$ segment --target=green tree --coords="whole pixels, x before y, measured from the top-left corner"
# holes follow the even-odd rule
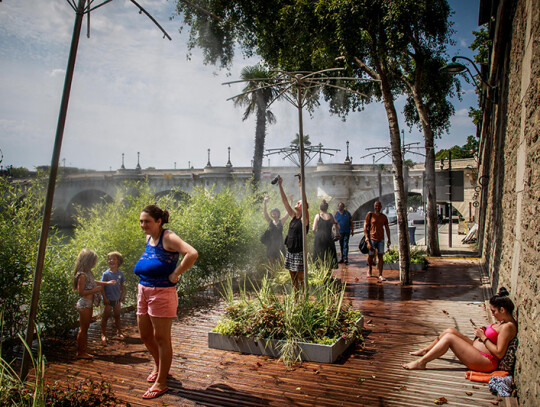
[[[467,136],[467,143],[462,146],[455,145],[448,149],[444,149],[437,152],[435,156],[436,160],[444,159],[448,158],[450,151],[453,159],[468,158],[473,158],[477,154],[478,150],[478,139],[472,135]]]
[[[425,159],[425,172],[427,215],[427,251],[430,255],[439,256],[440,252],[438,237],[436,187],[435,174],[435,138],[441,136],[442,132],[448,131],[450,124],[449,118],[454,114],[454,108],[447,98],[453,94],[453,88],[459,89],[459,81],[452,75],[441,73],[440,69],[446,62],[444,56],[444,45],[448,40],[450,31],[447,23],[449,11],[445,10],[441,15],[440,27],[447,27],[441,30],[441,36],[438,48],[431,49],[431,44],[419,44],[415,42],[409,57],[402,65],[406,71],[402,75],[403,80],[407,86],[408,92],[408,99],[404,111],[405,117],[408,125],[418,124],[424,135]]]
[[[253,161],[253,173],[252,184],[254,188],[257,188],[260,182],[266,134],[266,129],[267,123],[271,124],[275,122],[275,115],[268,109],[268,105],[277,96],[276,91],[273,87],[266,86],[265,80],[271,79],[274,75],[260,64],[257,65],[244,67],[241,72],[241,80],[248,81],[241,95],[234,99],[235,106],[247,106],[243,116],[244,121],[253,114],[256,114],[256,122],[255,143]]]
[[[294,147],[298,147],[300,143],[300,136],[297,132],[295,135],[295,137],[292,141],[291,139],[290,145]],[[309,135],[305,134],[307,135],[303,135],[303,141],[305,146],[307,147],[311,146],[312,143],[311,142],[309,139]]]
[[[493,43],[489,37],[489,33],[485,26],[478,31],[472,31],[475,38],[469,47],[472,51],[478,51],[474,57],[475,62],[484,65],[488,64],[489,60],[489,53]],[[477,128],[477,135],[479,138],[479,133],[482,125],[482,110],[471,106],[469,109],[468,115],[476,126]],[[475,90],[479,98],[480,97],[480,93],[478,89]]]
[[[207,0],[205,6],[218,20],[179,1],[177,10],[182,13],[185,23],[191,27],[189,46],[202,48],[206,62],[227,66],[231,65],[236,43],[249,55],[257,53],[272,66],[291,71],[314,71],[336,66],[337,61],[344,62],[348,77],[367,78],[376,81],[354,85],[354,89],[366,95],[365,97],[326,90],[325,95],[329,100],[332,111],[345,116],[349,111],[361,110],[366,103],[382,100],[388,119],[398,221],[401,280],[403,284],[410,284],[409,259],[409,248],[407,238],[407,208],[405,195],[400,133],[395,105],[396,95],[404,92],[403,72],[410,72],[399,68],[402,64],[411,61],[410,53],[415,41],[425,44],[435,44],[446,36],[448,8],[446,0],[321,0],[313,3],[300,0],[285,0],[269,2],[258,2],[251,0]],[[210,31],[213,37],[206,36]],[[443,20],[444,26],[438,25]]]

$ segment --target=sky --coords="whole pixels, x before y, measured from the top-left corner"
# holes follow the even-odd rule
[[[137,0],[172,37],[172,41],[164,39],[160,30],[128,0],[115,0],[92,12],[88,39],[86,17],[82,27],[59,165],[98,170],[115,170],[121,167],[123,153],[125,168],[135,168],[139,151],[141,168],[154,167],[160,169],[203,168],[207,163],[210,148],[210,161],[213,167],[226,166],[229,146],[233,166],[250,166],[254,148],[255,118],[242,121],[244,108],[237,108],[228,98],[241,93],[242,84],[223,86],[224,82],[239,79],[242,67],[257,64],[258,58],[244,59],[238,54],[230,71],[204,65],[200,51],[195,49],[189,59],[187,46],[188,28],[179,33],[180,18],[173,19],[175,1],[159,0]],[[67,0],[2,0],[0,4],[0,135],[1,165],[32,168],[42,165],[50,165],[75,15]],[[333,157],[323,157],[324,163],[340,163],[345,160],[347,140],[353,163],[372,163],[367,147],[389,147],[388,121],[382,103],[372,103],[364,111],[350,114],[345,121],[330,114],[323,103],[311,116],[304,112],[304,134],[308,134],[312,143],[339,150]],[[468,47],[474,38],[472,31],[477,30],[479,0],[448,0],[455,13],[452,17],[455,43],[449,50],[449,55],[473,56]],[[467,114],[469,106],[477,106],[473,86],[462,80],[464,93],[461,101],[453,99],[456,112],[452,118],[450,132],[435,142],[438,149],[465,144],[467,136],[475,134],[475,128]],[[276,102],[271,108],[278,122],[268,126],[265,149],[286,147],[298,132],[298,114],[296,108],[286,102]],[[417,128],[410,129],[404,124],[402,110],[404,101],[401,97],[396,104],[406,143],[422,143],[422,135]],[[264,159],[263,166],[292,165],[276,154]],[[423,161],[419,155],[407,155],[412,160]],[[378,162],[390,162],[388,157]]]

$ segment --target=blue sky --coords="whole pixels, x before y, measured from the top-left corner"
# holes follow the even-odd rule
[[[227,161],[227,147],[231,146],[231,160],[234,166],[248,166],[252,160],[255,123],[253,119],[242,122],[242,110],[226,99],[240,92],[241,86],[222,86],[223,82],[237,79],[242,68],[258,61],[237,58],[230,73],[203,64],[198,50],[187,60],[186,31],[179,33],[179,20],[170,20],[176,2],[163,0],[138,0],[140,4],[156,18],[174,40],[164,40],[158,28],[128,0],[115,0],[92,13],[90,39],[86,38],[86,20],[83,24],[61,154],[66,165],[99,170],[118,169],[124,152],[126,168],[135,168],[139,151],[141,167],[172,168],[187,168],[188,163],[200,169],[207,164],[207,148],[211,149],[212,166],[224,166]],[[3,0],[0,5],[0,148],[3,154],[3,165],[33,167],[50,163],[75,14],[65,0]],[[305,117],[304,130],[314,144],[322,143],[325,147],[342,149],[334,157],[324,158],[324,162],[344,162],[346,141],[350,141],[350,155],[355,163],[371,163],[371,158],[361,159],[368,147],[389,145],[387,118],[382,104],[373,104],[362,112],[349,115],[346,122],[328,113],[324,106],[316,110],[312,118]],[[449,0],[454,12],[455,45],[450,50],[450,55],[473,56],[468,46],[473,40],[472,30],[477,30],[479,0]],[[467,136],[475,133],[475,129],[467,115],[468,107],[476,104],[473,86],[462,81],[464,90],[463,101],[454,100],[456,111],[450,132],[437,141],[437,147],[442,148],[465,143]],[[266,148],[285,147],[298,131],[297,111],[285,101],[272,106],[278,122],[268,127]],[[410,130],[401,122],[407,142],[422,142],[422,136],[417,129]],[[286,165],[290,163],[272,155],[270,165]],[[398,100],[398,113],[401,117],[402,101]]]

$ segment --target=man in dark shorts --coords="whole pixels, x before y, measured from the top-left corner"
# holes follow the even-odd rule
[[[382,276],[383,271],[384,237],[384,233],[385,229],[388,237],[387,246],[389,249],[391,242],[388,218],[381,212],[382,208],[382,205],[380,201],[376,201],[374,205],[374,212],[369,212],[366,217],[364,227],[364,233],[366,238],[367,246],[370,250],[368,258],[368,269],[367,277],[372,277],[372,270],[374,257],[376,253],[378,258],[379,280],[381,282],[387,280]]]

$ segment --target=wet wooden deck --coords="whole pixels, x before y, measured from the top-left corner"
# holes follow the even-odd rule
[[[168,405],[173,406],[282,406],[287,405],[312,406],[434,406],[434,400],[444,397],[451,406],[492,406],[497,400],[484,384],[472,383],[464,379],[466,369],[449,351],[443,359],[432,362],[426,371],[404,371],[399,364],[413,359],[407,352],[421,348],[445,328],[454,327],[467,334],[472,334],[469,318],[480,324],[486,321],[479,268],[474,260],[433,259],[427,271],[415,273],[413,287],[402,288],[396,271],[385,271],[388,281],[380,285],[375,279],[366,280],[366,258],[356,253],[348,267],[344,265],[334,274],[347,282],[349,300],[364,313],[366,322],[365,343],[352,348],[336,364],[302,363],[289,368],[271,358],[216,350],[207,348],[207,334],[215,325],[224,306],[217,295],[210,291],[200,295],[196,304],[180,310],[179,319],[173,325],[174,356],[169,383],[170,392],[160,398],[146,401],[139,398],[148,387],[145,379],[152,367],[147,353],[137,335],[135,314],[126,314],[122,320],[130,337],[124,341],[113,340],[106,347],[99,343],[99,327],[92,325],[90,349],[97,357],[92,361],[75,360],[75,339],[50,344],[46,347],[48,379],[65,382],[68,376],[103,378],[111,383],[117,396],[133,405],[148,406]]]

